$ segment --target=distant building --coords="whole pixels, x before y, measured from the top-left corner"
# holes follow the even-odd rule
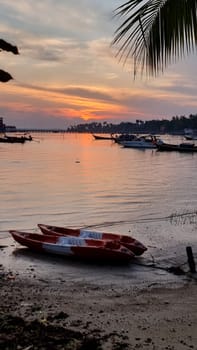
[[[6,127],[4,123],[3,124],[3,119],[4,118],[0,117],[0,130],[1,134],[3,132],[5,132]]]
[[[16,132],[17,130],[15,126],[8,125],[4,124],[3,119],[3,117],[0,117],[0,133],[11,132]]]
[[[8,132],[16,132],[17,130],[15,126],[11,126],[7,125],[5,127],[5,131]]]

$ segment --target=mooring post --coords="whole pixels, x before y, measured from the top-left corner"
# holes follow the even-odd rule
[[[187,248],[186,246],[186,250],[188,258],[188,262],[190,270],[191,273],[195,273],[196,272],[196,268],[194,259],[192,249],[189,245]]]

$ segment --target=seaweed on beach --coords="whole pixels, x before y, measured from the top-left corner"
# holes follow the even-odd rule
[[[30,322],[26,321],[22,318],[11,315],[0,315],[0,348],[7,350],[13,350],[21,348],[30,350],[31,349],[41,349],[46,350],[50,349],[79,350],[90,350],[92,349],[97,350],[101,349],[100,339],[87,335],[85,335],[81,332],[50,324],[45,324],[36,320]]]
[[[0,314],[0,348],[6,350],[16,350],[20,349],[33,350],[51,350],[55,349],[66,350],[102,350],[104,344],[110,342],[111,344],[111,350],[127,350],[128,348],[127,337],[116,332],[104,335],[100,335],[100,330],[96,329],[88,334],[84,332],[78,331],[48,323],[40,322],[37,318],[33,321],[28,321],[21,317],[15,316],[12,314]]]

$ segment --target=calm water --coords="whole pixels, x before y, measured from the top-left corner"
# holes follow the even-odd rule
[[[189,222],[189,228],[182,222],[172,224],[168,218],[173,214],[182,214],[197,211],[197,178],[196,174],[197,162],[197,154],[162,153],[152,150],[123,149],[118,145],[110,141],[95,141],[91,135],[65,134],[54,134],[35,134],[36,142],[28,142],[23,145],[11,144],[0,144],[1,171],[0,176],[0,194],[1,198],[0,215],[0,235],[11,229],[31,230],[36,228],[37,223],[48,223],[76,227],[94,227],[98,230],[105,229],[110,232],[120,232],[127,233],[135,231],[135,235],[149,244],[166,246],[173,237],[173,243],[179,239],[190,240],[196,240],[195,222]],[[163,139],[174,142],[181,142],[181,138],[169,138],[165,136]]]

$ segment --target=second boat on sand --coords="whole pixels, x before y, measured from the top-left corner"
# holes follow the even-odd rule
[[[94,231],[83,229],[74,229],[56,226],[47,225],[43,224],[38,224],[38,226],[44,235],[45,234],[49,235],[66,236],[71,236],[85,238],[90,239],[107,241],[108,240],[118,241],[120,244],[124,246],[136,255],[139,256],[143,254],[147,249],[141,242],[134,238],[130,236],[126,235],[122,235],[113,233],[109,233]]]

